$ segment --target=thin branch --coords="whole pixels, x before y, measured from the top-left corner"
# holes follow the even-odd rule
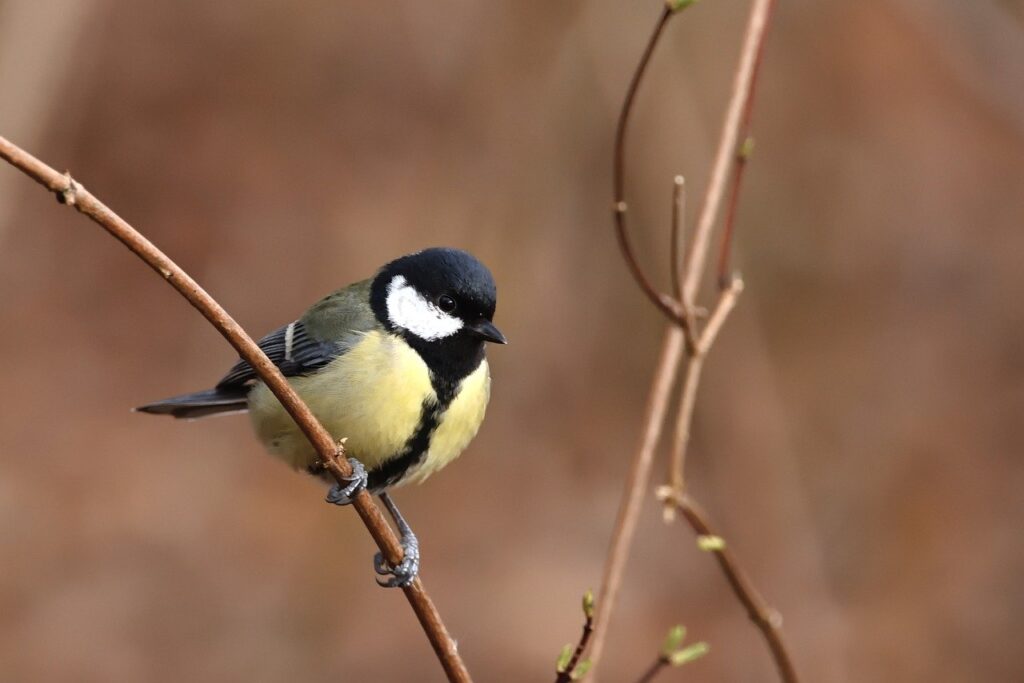
[[[763,38],[757,45],[750,85],[750,92],[747,98],[738,137],[740,142],[737,148],[732,180],[722,234],[722,238],[718,260],[717,278],[719,289],[727,289],[732,269],[730,264],[735,220],[744,173],[754,149],[754,139],[751,135],[751,125],[753,109],[766,42]],[[768,4],[763,32],[767,33],[774,15],[775,0],[769,0]]]
[[[704,271],[711,232],[719,215],[729,168],[736,152],[741,124],[753,95],[756,75],[769,18],[774,6],[774,0],[754,0],[749,16],[739,62],[734,78],[731,95],[707,191],[704,197],[688,256],[683,292],[683,302],[693,305]]]
[[[798,678],[790,656],[781,636],[782,619],[780,613],[769,606],[740,567],[738,561],[725,543],[718,543],[708,552],[712,552],[735,595],[747,611],[748,616],[762,633],[768,645],[782,681],[786,683],[796,683]],[[678,502],[678,509],[695,533],[703,537],[720,538],[708,521],[708,515],[696,501],[688,495],[683,495]]]
[[[668,466],[668,484],[658,487],[655,495],[663,504],[663,518],[666,523],[675,520],[676,507],[685,490],[685,461],[688,448],[697,393],[705,358],[743,289],[743,281],[737,276],[730,281],[728,288],[722,291],[703,331],[686,358],[683,371],[684,378],[675,426],[673,443]]]
[[[211,323],[252,367],[289,413],[317,451],[325,469],[341,483],[351,475],[351,468],[345,458],[343,445],[336,443],[265,354],[228,313],[182,269],[141,234],[97,199],[67,173],[61,174],[0,136],[0,157],[54,193],[60,202],[71,206],[98,224],[156,271]],[[467,682],[472,679],[458,654],[456,644],[447,631],[437,610],[418,577],[404,592],[448,676],[451,681]],[[356,496],[354,506],[387,561],[394,567],[403,559],[399,541],[368,493],[363,491]]]
[[[720,250],[718,256],[717,281],[720,289],[726,289],[731,275],[731,257],[735,218],[737,212],[738,202],[743,176],[753,149],[753,137],[745,136],[736,155],[723,227]]]
[[[663,668],[669,666],[669,661],[664,656],[659,654],[659,655],[651,664],[647,670],[637,679],[637,683],[649,683],[654,680],[658,673],[660,673]]]
[[[583,668],[579,669],[582,657],[586,649],[594,630],[594,608],[593,595],[590,590],[584,597],[584,612],[585,618],[580,637],[575,648],[567,662],[558,668],[555,683],[570,683],[583,675],[590,664],[584,664]]]
[[[627,223],[627,204],[625,200],[625,145],[627,128],[636,94],[654,50],[668,21],[676,12],[666,3],[653,31],[630,83],[619,117],[614,146],[613,185],[613,210],[619,247],[637,284],[652,303],[669,319],[680,325],[686,325],[686,318],[681,315],[677,303],[666,295],[659,292],[644,272],[637,259],[632,246]]]
[[[696,341],[692,311],[696,311],[696,297],[705,267],[710,236],[721,210],[725,182],[743,121],[749,122],[749,114],[769,18],[774,7],[774,0],[753,0],[749,15],[731,94],[707,191],[703,198],[695,232],[685,260],[681,300],[668,303],[651,285],[640,269],[630,246],[625,218],[624,183],[625,134],[633,99],[654,47],[672,13],[671,0],[661,14],[628,89],[617,128],[614,160],[615,224],[622,253],[642,290],[673,323],[667,331],[661,357],[653,381],[639,447],[634,456],[609,549],[598,599],[598,612],[590,659],[596,668],[602,654],[608,626],[636,529],[640,508],[647,489],[653,452],[663,427],[669,392],[680,366],[681,337],[685,338],[689,369],[683,390],[692,404],[681,411],[676,433],[677,444],[682,440],[677,493],[682,498],[684,454],[700,371],[700,359],[694,373],[692,363],[706,353],[732,308],[743,284],[738,280],[723,291],[702,335],[703,343]],[[672,316],[666,309],[674,302],[679,310]],[[678,333],[679,326],[686,330],[685,335]],[[734,205],[737,194],[729,199]]]
[[[685,489],[684,473],[686,456],[690,437],[690,432],[698,388],[704,363],[704,355],[699,352],[686,358],[683,373],[684,377],[678,409],[668,469],[669,475],[668,484],[658,487],[655,495],[663,504],[663,518],[665,522],[672,522],[675,518],[676,503]]]
[[[682,281],[684,276],[683,269],[685,262],[685,221],[686,195],[685,180],[683,176],[677,174],[673,181],[673,194],[670,241],[670,271],[672,279],[672,285],[673,297],[678,301],[682,301]]]
[[[728,316],[736,305],[738,297],[742,293],[744,286],[743,280],[738,276],[732,276],[724,290],[720,293],[717,303],[708,320],[699,341],[698,350],[701,355],[706,355],[716,339]]]
[[[597,610],[593,637],[589,658],[595,667],[602,653],[612,610],[620,589],[626,562],[635,532],[641,508],[646,495],[654,454],[664,425],[670,394],[683,356],[684,333],[677,325],[671,324],[666,329],[659,360],[655,372],[643,422],[642,435],[627,477],[609,550],[606,558],[602,581],[596,602]]]

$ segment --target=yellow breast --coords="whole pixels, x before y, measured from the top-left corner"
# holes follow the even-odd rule
[[[349,350],[320,371],[310,376],[290,378],[290,382],[312,411],[336,439],[345,438],[347,451],[372,469],[401,450],[419,423],[424,400],[436,400],[427,367],[418,354],[406,344],[392,335],[374,331],[367,334]],[[264,385],[259,385],[249,394],[249,410],[257,434],[270,451],[296,468],[304,468],[316,462],[316,453],[288,414]]]
[[[421,463],[402,483],[419,483],[454,460],[466,447],[476,434],[484,418],[490,391],[490,378],[488,365],[485,359],[477,369],[463,380],[455,397],[447,409],[441,414],[439,423],[432,436],[427,455]]]
[[[346,449],[371,471],[401,452],[422,419],[424,402],[437,402],[437,396],[431,384],[429,370],[419,355],[399,338],[375,330],[367,334],[349,350],[313,376],[289,378],[290,382],[320,421],[336,439],[347,438]],[[489,396],[489,371],[485,360],[476,370],[464,379],[450,405],[441,413],[426,455],[404,481],[421,481],[450,462],[461,453],[476,434],[483,419]],[[268,389],[260,383],[249,393],[249,411],[257,435],[270,452],[296,468],[306,468],[318,461],[315,452],[295,423]]]

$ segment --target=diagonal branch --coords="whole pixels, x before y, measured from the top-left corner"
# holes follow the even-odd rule
[[[762,38],[756,45],[748,96],[744,105],[741,126],[738,133],[739,143],[735,153],[735,162],[727,209],[724,221],[718,264],[718,285],[720,289],[727,289],[731,271],[730,263],[735,220],[740,192],[744,175],[754,148],[754,139],[750,134],[754,100],[762,63],[766,41]],[[768,0],[762,33],[766,35],[773,16],[775,0]]]
[[[741,50],[740,59],[734,78],[731,95],[707,191],[705,195],[688,255],[683,292],[683,301],[692,304],[696,297],[705,268],[710,237],[720,212],[728,172],[736,152],[742,120],[752,99],[764,41],[770,17],[774,7],[774,0],[754,0],[750,13]]]
[[[762,633],[770,649],[781,679],[786,683],[796,683],[798,678],[789,654],[783,642],[781,634],[782,617],[779,612],[770,607],[741,568],[732,552],[714,531],[707,520],[709,516],[691,496],[685,495],[677,503],[678,509],[698,536],[716,539],[717,543],[709,544],[708,550],[713,553],[734,593],[747,612],[748,616]]]
[[[631,464],[606,560],[596,605],[597,609],[589,658],[595,668],[601,656],[613,607],[621,586],[626,564],[647,490],[653,459],[663,428],[671,392],[684,352],[684,334],[680,327],[670,323],[665,332],[661,352],[648,399],[640,442]]]
[[[689,443],[697,392],[706,356],[743,289],[743,281],[736,275],[728,284],[728,288],[720,293],[716,305],[698,339],[685,361],[682,372],[684,377],[681,393],[668,469],[668,484],[658,487],[656,494],[663,504],[663,520],[671,523],[675,518],[676,509],[685,489],[685,461]]]
[[[182,269],[147,239],[79,184],[67,173],[62,174],[0,136],[0,157],[55,194],[59,202],[71,206],[98,224],[156,271],[210,322],[251,366],[283,405],[318,452],[325,469],[343,484],[352,473],[341,444],[335,444],[331,436],[317,420],[271,361],[228,313]],[[470,682],[469,673],[457,652],[456,644],[446,629],[437,610],[418,577],[404,592],[450,681]],[[399,541],[368,493],[362,490],[355,498],[354,506],[385,558],[393,567],[400,562],[403,554]]]

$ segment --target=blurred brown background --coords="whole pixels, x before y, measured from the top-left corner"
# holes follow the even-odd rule
[[[495,382],[489,420],[463,460],[426,484],[396,496],[424,543],[424,578],[479,681],[551,681],[555,655],[579,630],[578,595],[597,583],[663,325],[632,285],[614,245],[609,213],[611,134],[624,87],[658,11],[658,1],[273,3],[0,0],[0,133],[78,178],[187,268],[257,336],[287,321],[317,297],[406,252],[437,243],[469,248],[494,269],[501,293],[497,321],[512,343],[490,351]],[[785,632],[806,681],[1022,681],[1024,588],[1022,420],[1024,405],[1024,230],[1024,13],[1019,2],[986,0],[781,1],[770,40],[755,126],[758,144],[739,214],[738,258],[748,289],[711,356],[697,410],[690,481],[765,594],[785,615]],[[373,586],[370,542],[355,515],[322,504],[322,486],[263,456],[244,417],[185,423],[131,414],[134,404],[211,384],[234,359],[229,347],[175,293],[103,233],[6,166],[0,170],[0,389],[0,667],[4,681],[443,680],[403,596]],[[685,174],[696,206],[717,136],[747,2],[702,2],[670,26],[639,100],[632,140],[630,189],[643,256],[663,274],[671,176]],[[771,681],[775,674],[762,641],[686,528],[663,526],[653,501],[647,507],[602,671],[607,682],[635,679],[674,622],[713,645],[709,657],[663,680]]]

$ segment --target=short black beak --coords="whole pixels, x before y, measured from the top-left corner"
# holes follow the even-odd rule
[[[507,340],[504,336],[493,323],[485,319],[481,319],[476,322],[469,325],[468,329],[481,338],[486,341],[502,344],[507,344]]]

